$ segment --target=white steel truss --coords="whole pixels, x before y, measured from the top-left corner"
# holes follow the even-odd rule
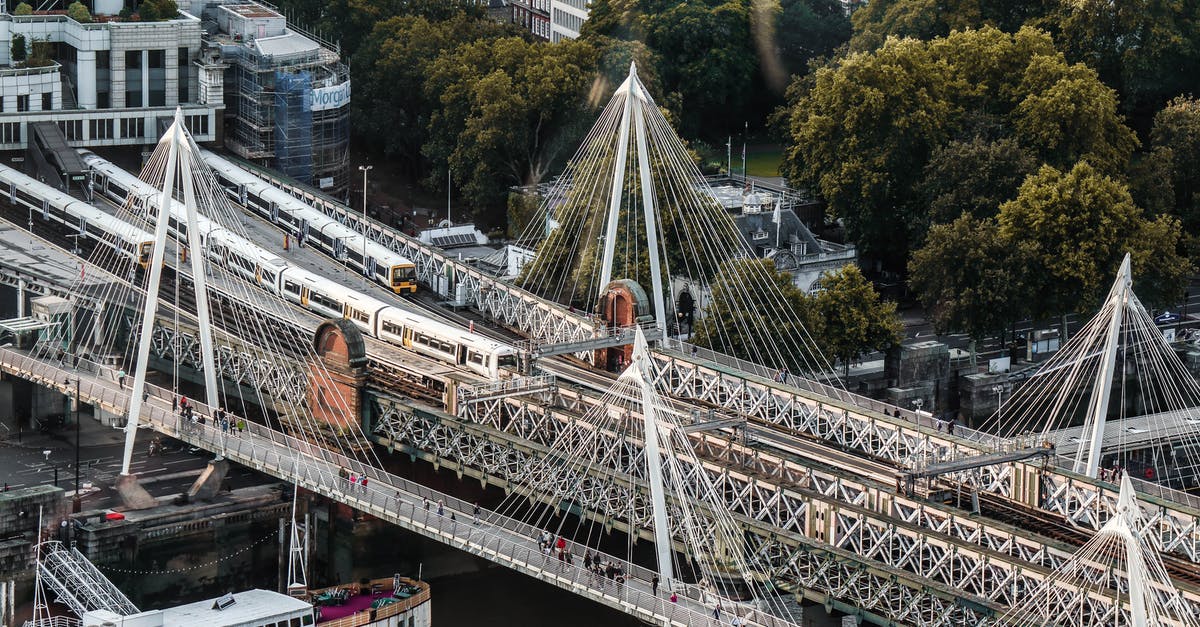
[[[54,592],[59,602],[65,605],[79,617],[88,611],[107,610],[122,616],[137,614],[139,609],[82,554],[76,548],[69,548],[56,541],[48,541],[41,544],[41,559],[38,564],[40,580]]]

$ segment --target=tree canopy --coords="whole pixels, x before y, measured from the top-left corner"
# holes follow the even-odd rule
[[[840,361],[847,372],[850,362],[865,353],[878,350],[887,350],[899,344],[903,337],[903,327],[896,310],[895,301],[882,301],[878,293],[856,265],[848,265],[834,271],[826,272],[820,279],[821,290],[816,294],[814,305],[823,322],[820,340],[828,355]]]
[[[1009,242],[1028,244],[1031,282],[1028,292],[1033,315],[1040,317],[1078,311],[1091,311],[1099,304],[1110,285],[1124,255],[1130,252],[1139,295],[1143,301],[1154,304],[1175,303],[1182,294],[1184,281],[1192,270],[1191,265],[1177,253],[1181,231],[1178,221],[1167,215],[1151,220],[1134,204],[1125,184],[1102,173],[1086,162],[1081,162],[1065,172],[1046,165],[1023,183],[1016,198],[1001,207],[998,217],[1001,236]]]
[[[1030,279],[1029,272],[1030,244],[1023,240],[1012,241],[1003,236],[997,222],[989,217],[979,217],[965,213],[951,223],[932,226],[923,247],[915,251],[909,264],[910,284],[917,298],[931,318],[936,331],[940,334],[963,332],[976,342],[992,335],[1002,335],[1008,325],[1024,318],[1031,308],[1028,287]]]
[[[1117,113],[1115,95],[1085,66],[1068,63],[1047,34],[1026,27],[1011,35],[987,26],[926,42],[910,39],[888,39],[877,51],[852,53],[816,71],[811,77],[792,86],[787,144],[783,169],[792,182],[812,186],[827,202],[830,215],[843,219],[850,235],[866,252],[893,268],[903,268],[910,246],[921,243],[931,220],[926,169],[940,151],[974,151],[976,159],[1003,160],[1027,168],[1029,159],[1067,168],[1083,157],[1108,174],[1123,171],[1138,140]],[[959,190],[953,181],[937,181],[933,189],[940,198],[975,198],[982,181],[968,177]],[[992,187],[983,197],[1002,198],[1012,191]],[[945,154],[933,165],[934,177],[945,164]],[[1008,141],[989,153],[986,143]],[[941,206],[941,215],[958,213]]]

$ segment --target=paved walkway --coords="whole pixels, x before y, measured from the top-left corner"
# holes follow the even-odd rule
[[[400,526],[655,624],[714,627],[732,623],[737,611],[740,624],[777,627],[794,624],[723,599],[718,619],[714,617],[715,597],[693,585],[675,584],[678,602],[671,602],[665,584],[656,596],[650,592],[652,572],[612,555],[600,554],[600,560],[618,565],[628,577],[624,585],[599,577],[581,567],[585,548],[570,542],[574,563],[570,565],[542,554],[537,539],[544,530],[490,511],[482,512],[480,524],[473,523],[472,504],[255,423],[248,423],[248,430],[238,436],[220,431],[210,418],[204,426],[185,422],[171,410],[171,391],[147,384],[148,399],[143,405],[142,422],[157,431],[224,455],[230,460],[280,478]],[[64,390],[70,377],[70,394],[74,394],[74,376],[81,376],[80,393],[85,401],[118,413],[126,406],[129,394],[106,369],[85,365],[77,373],[8,348],[0,348],[0,368],[13,374]],[[367,488],[352,486],[341,475],[344,470],[369,477]],[[210,416],[209,408],[196,402],[195,413]]]

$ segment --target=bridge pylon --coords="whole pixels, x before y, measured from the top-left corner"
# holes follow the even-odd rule
[[[174,121],[160,140],[142,175],[151,178],[162,176],[162,194],[157,205],[159,209],[155,222],[155,238],[151,261],[147,271],[148,283],[142,315],[137,353],[134,368],[133,385],[128,407],[125,443],[121,472],[122,478],[129,475],[138,422],[145,396],[145,379],[153,336],[153,327],[158,305],[172,203],[174,202],[176,177],[182,182],[182,193],[187,219],[187,251],[190,259],[201,344],[202,364],[206,401],[209,407],[218,408],[216,372],[207,291],[205,263],[197,217],[196,181],[192,171],[202,159],[185,126],[181,109],[177,108]],[[166,166],[161,171],[157,166],[166,150]],[[145,203],[148,212],[151,204]]]

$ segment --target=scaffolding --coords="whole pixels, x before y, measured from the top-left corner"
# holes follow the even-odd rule
[[[278,54],[262,54],[252,42],[213,31],[215,24],[206,22],[211,32],[205,42],[206,49],[220,50],[222,60],[229,65],[224,83],[227,125],[226,143],[230,149],[241,157],[278,170],[293,178],[319,187],[331,195],[345,198],[349,187],[349,106],[312,111],[311,99],[314,90],[335,86],[349,81],[349,70],[340,60],[337,52],[316,41],[314,46]]]

